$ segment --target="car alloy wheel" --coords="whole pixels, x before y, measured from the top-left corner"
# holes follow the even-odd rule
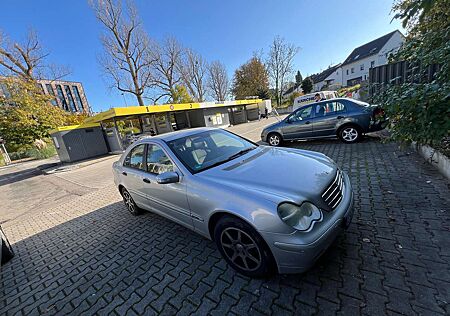
[[[256,242],[252,238],[252,237],[242,230],[234,227],[229,227],[222,231],[220,241],[223,251],[229,260],[239,268],[247,272],[251,272],[256,270],[261,267],[262,262],[262,258],[260,250]]]
[[[138,215],[139,214],[139,210],[133,199],[130,194],[126,189],[125,189],[124,188],[122,194],[124,202],[129,212],[134,215]]]
[[[280,141],[280,137],[276,134],[273,134],[269,135],[269,144],[272,146],[277,146],[279,145],[281,140]]]
[[[342,139],[346,142],[354,142],[358,139],[359,135],[359,134],[358,130],[354,127],[347,127],[342,130],[341,135]]]

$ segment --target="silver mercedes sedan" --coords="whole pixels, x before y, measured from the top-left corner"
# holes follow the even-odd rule
[[[296,149],[261,146],[225,130],[208,128],[197,128],[144,138],[132,144],[117,162],[113,163],[114,179],[128,209],[133,215],[137,215],[143,210],[154,212],[186,227],[214,241],[227,263],[240,273],[252,277],[264,277],[276,271],[280,273],[298,273],[306,271],[330,245],[339,233],[350,225],[353,212],[353,194],[348,176],[328,157],[320,153]]]

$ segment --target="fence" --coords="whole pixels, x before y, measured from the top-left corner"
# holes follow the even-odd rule
[[[370,84],[369,93],[371,97],[383,87],[387,84],[394,84],[396,85],[406,83],[422,83],[431,82],[434,78],[440,67],[436,64],[425,67],[421,66],[420,62],[399,61],[394,63],[383,65],[369,69],[369,82]]]

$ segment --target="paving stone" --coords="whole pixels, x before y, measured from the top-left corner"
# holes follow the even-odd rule
[[[448,233],[450,194],[447,180],[414,153],[405,154],[395,143],[383,143],[373,138],[367,138],[357,144],[347,145],[335,140],[312,141],[287,144],[291,147],[324,152],[349,174],[353,185],[355,202],[354,221],[347,231],[341,234],[312,269],[303,274],[274,276],[266,279],[251,279],[238,274],[226,264],[212,242],[151,212],[135,218],[126,211],[120,196],[109,180],[101,179],[90,189],[77,196],[31,212],[2,224],[16,251],[16,257],[0,270],[0,315],[64,314],[105,315],[207,314],[223,316],[227,314],[326,315],[343,314],[347,315],[450,314],[450,244]],[[67,180],[88,181],[96,171],[95,167],[67,175]],[[65,176],[60,173],[58,181],[63,182]],[[1,192],[10,185],[0,186]],[[46,180],[56,178],[49,175]]]

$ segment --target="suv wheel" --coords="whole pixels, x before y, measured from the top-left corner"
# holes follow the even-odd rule
[[[269,134],[267,140],[268,138],[268,141],[269,145],[274,146],[279,146],[281,144],[282,140],[280,135],[276,133],[271,133],[273,134]]]
[[[274,269],[274,261],[270,251],[260,235],[249,225],[242,220],[232,217],[223,217],[216,225],[214,231],[214,239],[219,250],[226,261],[233,269],[242,274],[251,277],[265,277],[271,275]]]
[[[352,143],[356,142],[360,139],[361,135],[359,128],[353,125],[349,125],[342,128],[339,132],[339,136],[342,141],[346,143]]]
[[[137,206],[132,197],[130,193],[124,188],[122,190],[122,195],[125,205],[130,213],[135,216],[139,215],[141,212],[140,208]]]

